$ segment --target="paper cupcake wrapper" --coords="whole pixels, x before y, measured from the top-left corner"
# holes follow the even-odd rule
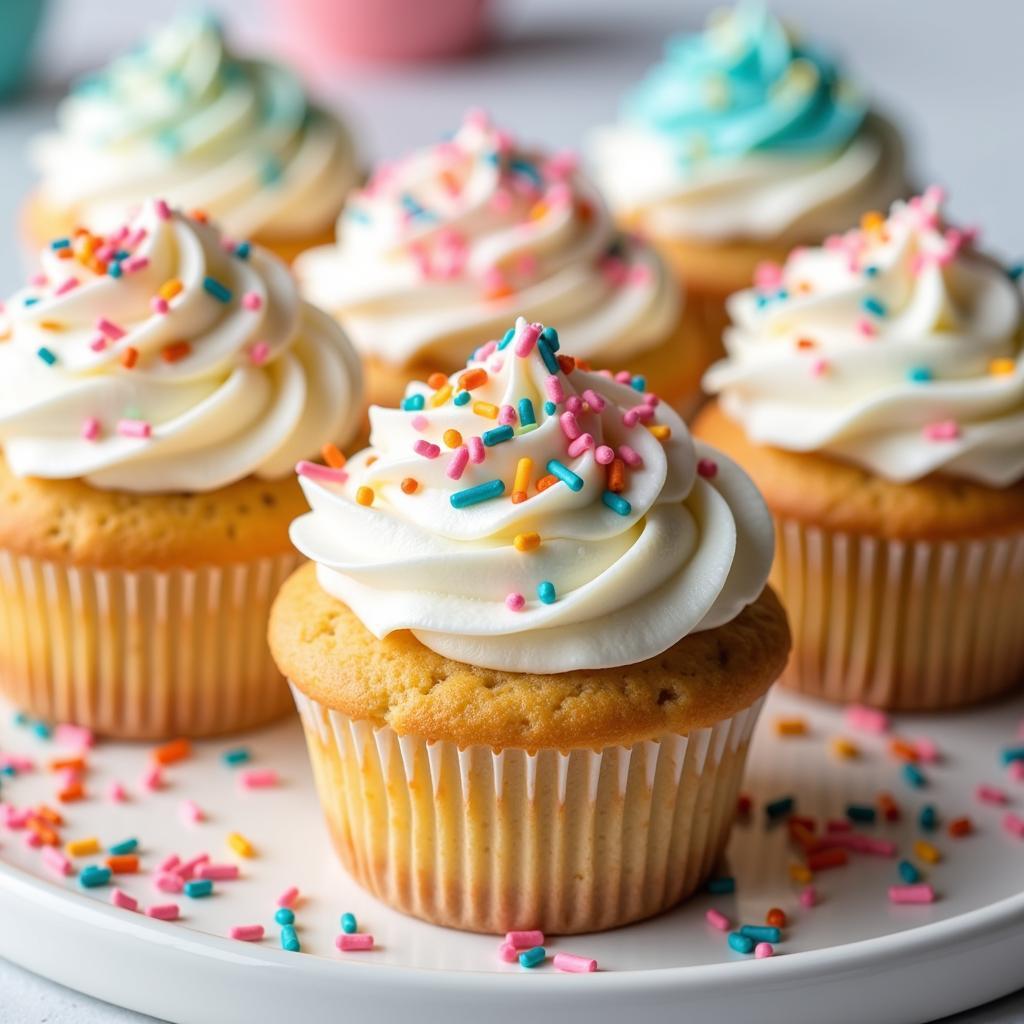
[[[295,552],[231,565],[166,570],[125,570],[69,566],[0,550],[0,691],[20,709],[50,722],[73,722],[108,736],[130,739],[207,736],[250,728],[284,715],[290,707],[287,687],[272,661],[265,638],[271,604],[282,582],[303,560]]]
[[[305,730],[318,791],[334,846],[348,873],[379,899],[404,912],[446,926],[495,934],[524,927],[565,934],[611,928],[664,911],[695,891],[709,875],[726,846],[751,735],[762,701],[713,727],[624,747],[566,752],[546,748],[535,753],[427,741],[350,718],[309,699],[293,683],[292,690]]]
[[[1006,537],[957,541],[899,541],[819,529],[791,520],[776,520],[777,550],[771,581],[787,609],[793,635],[793,652],[781,682],[803,693],[836,701],[863,703],[896,710],[936,710],[981,702],[1024,681],[1024,532]]]

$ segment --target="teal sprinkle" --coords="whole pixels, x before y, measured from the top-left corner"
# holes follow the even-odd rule
[[[755,303],[757,308],[762,308],[768,304],[768,299],[764,294],[759,294],[756,296]]]
[[[919,826],[923,831],[932,832],[937,828],[938,822],[938,817],[936,809],[933,804],[926,804],[921,809],[919,816]]]
[[[902,773],[905,781],[914,788],[923,788],[926,784],[927,780],[921,771],[913,763],[908,763],[903,766]]]
[[[453,508],[461,509],[499,497],[504,493],[505,487],[504,480],[496,479],[462,490],[450,494],[450,503]]]
[[[184,893],[191,898],[202,898],[210,896],[213,891],[213,881],[209,879],[194,879],[185,882],[184,887]]]
[[[898,870],[902,881],[908,884],[914,884],[921,880],[921,874],[914,864],[907,860],[901,860],[898,865]]]
[[[346,912],[341,915],[340,924],[342,931],[347,934],[354,934],[357,930],[357,921],[355,917],[352,913]]]
[[[294,912],[289,908],[283,907],[276,910],[274,918],[275,922],[280,925],[293,925],[295,918]]]
[[[630,502],[620,495],[607,490],[602,493],[602,501],[604,505],[621,516],[629,516],[632,510]]]
[[[554,352],[548,344],[542,340],[538,340],[537,349],[541,355],[546,367],[551,374],[558,374],[561,369]]]
[[[795,806],[795,799],[789,795],[775,800],[769,803],[765,807],[766,817],[770,820],[775,820],[792,812]]]
[[[37,351],[38,357],[48,365],[53,366],[58,360],[56,354],[46,347],[42,346]]]
[[[873,265],[869,265],[864,267],[863,271],[864,275],[870,278],[876,277],[878,275],[879,271],[878,267]]]
[[[89,865],[82,870],[79,876],[79,882],[83,887],[90,888],[101,886],[107,884],[110,880],[112,872],[110,868],[98,865]]]
[[[251,251],[251,244],[247,241],[243,241],[236,246],[234,255],[241,260],[245,260],[249,258]]]
[[[124,840],[109,847],[108,852],[113,855],[123,855],[132,853],[139,847],[138,839],[133,837]]]
[[[911,382],[920,383],[927,383],[933,379],[933,372],[929,367],[921,366],[917,366],[909,369],[907,373],[907,377]]]
[[[25,711],[16,711],[13,716],[13,721],[15,725],[24,727],[28,725],[30,720]]]
[[[552,327],[545,327],[538,337],[546,342],[553,352],[559,351],[559,338],[557,330]]]
[[[863,299],[860,306],[867,312],[871,313],[879,317],[884,317],[886,314],[886,307],[880,300],[872,296],[868,296]]]
[[[68,248],[71,246],[70,239],[66,238],[62,238],[54,239],[50,244],[50,249],[56,251]]]
[[[735,882],[735,878],[731,876],[721,876],[710,880],[705,884],[705,889],[708,893],[716,895],[725,895],[733,893],[736,887]]]
[[[45,722],[40,720],[32,723],[32,730],[37,737],[41,739],[49,739],[51,735],[51,727]]]
[[[207,276],[203,280],[203,287],[206,292],[219,301],[223,303],[229,303],[232,297],[232,291],[222,283],[214,278]]]
[[[521,398],[518,403],[518,412],[520,424],[523,428],[532,425],[536,425],[536,417],[534,407],[532,401],[528,398]]]
[[[846,812],[847,817],[853,822],[872,823],[876,822],[876,811],[874,807],[867,805],[856,805],[852,804],[847,807]]]
[[[785,289],[781,289],[776,292],[775,298],[779,301],[784,301],[788,299],[789,295],[788,291]]]
[[[643,393],[646,389],[646,378],[641,375],[635,375],[630,381],[630,385],[635,391]]]
[[[281,179],[283,175],[283,168],[281,162],[276,156],[269,155],[262,161],[259,175],[261,183],[265,185],[270,186],[277,184]]]
[[[356,222],[365,224],[370,223],[371,218],[368,212],[362,209],[353,206],[347,209],[345,214],[348,219]]]
[[[115,259],[108,265],[107,274],[111,277],[116,279],[121,277],[123,273],[121,263]]]
[[[582,488],[584,484],[583,479],[569,469],[559,461],[554,459],[547,462],[547,472],[556,476],[575,492],[579,492]]]
[[[123,260],[128,258],[132,254],[125,249],[118,249],[114,255],[114,259],[119,260]]]
[[[224,751],[222,755],[222,761],[228,765],[233,766],[249,762],[251,756],[248,748],[242,747],[237,747]]]
[[[496,166],[500,164],[500,155],[498,151],[493,151],[482,156],[483,160]]]
[[[17,770],[12,764],[6,764],[0,767],[0,773],[10,777],[13,777],[17,775]]]
[[[549,581],[542,581],[538,586],[537,591],[538,597],[541,602],[548,605],[552,604],[557,600],[556,590],[553,583]]]
[[[540,188],[543,183],[541,176],[534,164],[521,158],[515,158],[509,161],[509,169],[528,178],[536,187]]]
[[[744,925],[739,928],[739,934],[754,940],[756,942],[762,942],[777,943],[781,941],[781,932],[779,928],[772,926]]]
[[[1006,766],[1015,761],[1024,760],[1024,745],[1006,748],[1001,751],[1000,758],[1003,765]]]
[[[748,954],[753,951],[755,944],[754,939],[751,938],[738,932],[731,932],[728,937],[728,943],[731,948],[737,952],[744,954]]]
[[[1016,281],[1024,274],[1024,263],[1017,263],[1007,268],[1007,273],[1011,280]]]
[[[471,396],[470,391],[463,390],[456,393],[453,398],[453,403],[457,406],[463,406],[469,403]]]
[[[170,155],[178,154],[182,147],[181,141],[176,134],[168,130],[158,134],[155,141],[158,147],[166,153]]]
[[[413,394],[403,399],[401,406],[404,411],[419,411],[424,408],[425,400],[423,394]]]
[[[281,946],[284,950],[292,952],[301,952],[301,946],[295,929],[293,925],[286,925],[281,928],[280,937]]]
[[[521,966],[525,968],[534,968],[543,963],[546,958],[546,952],[543,947],[537,946],[520,953],[518,959]]]
[[[506,424],[484,431],[481,436],[483,443],[486,447],[491,447],[514,438],[514,429],[512,425]]]
[[[554,402],[549,401],[545,401],[543,408],[546,415],[551,416],[555,414],[557,407]]]
[[[498,345],[498,350],[504,350],[511,342],[515,335],[515,329],[514,327],[507,330]]]
[[[26,307],[32,306],[36,304],[40,301],[39,297],[35,296],[25,297],[23,305]]]

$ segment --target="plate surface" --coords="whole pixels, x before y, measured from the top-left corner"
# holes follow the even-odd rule
[[[485,1013],[489,1022],[521,1021],[525,1013],[556,1014],[564,1021],[705,1021],[756,1018],[759,1024],[822,1020],[923,1021],[986,1001],[1024,986],[1024,841],[1007,836],[1000,824],[1005,809],[1024,814],[1024,785],[1004,779],[998,751],[1014,742],[1024,698],[951,717],[902,716],[896,723],[900,736],[932,738],[943,754],[939,764],[922,766],[929,784],[918,791],[907,786],[885,738],[850,732],[835,709],[776,692],[770,698],[752,750],[747,791],[754,797],[754,815],[735,829],[724,868],[738,879],[735,896],[703,896],[655,920],[599,935],[552,940],[548,948],[593,955],[602,968],[595,975],[561,975],[549,965],[531,972],[497,960],[497,940],[433,927],[390,911],[352,883],[333,859],[321,822],[298,723],[292,722],[233,741],[197,744],[192,758],[166,769],[164,787],[152,793],[139,785],[150,748],[131,744],[100,744],[90,757],[89,799],[65,806],[65,839],[97,836],[104,846],[137,836],[145,874],[119,877],[119,886],[147,905],[175,900],[183,911],[179,923],[159,922],[109,906],[110,887],[88,890],[52,876],[19,831],[0,830],[0,954],[38,973],[114,1003],[175,1021],[224,1024],[269,1019],[278,1012],[316,1021],[354,1012],[384,1022],[415,1011],[418,1022],[449,1021],[453,1012]],[[866,828],[899,843],[900,855],[912,856],[920,806],[934,802],[943,820],[969,814],[976,828],[968,838],[951,839],[944,827],[928,838],[944,853],[939,865],[923,866],[940,899],[928,906],[891,906],[885,890],[898,880],[895,859],[854,855],[849,866],[818,874],[819,906],[803,909],[786,868],[797,859],[782,827],[766,828],[762,806],[776,797],[793,795],[799,812],[822,819],[842,817],[848,803],[871,803],[880,790],[892,792],[904,809],[901,822]],[[214,896],[199,900],[156,892],[148,874],[165,855],[208,852],[215,861],[238,860],[225,844],[228,832],[242,832],[257,849],[237,881],[216,883]],[[20,807],[52,800],[57,782],[45,766],[64,750],[1,714],[0,751],[34,757],[38,770],[2,780],[2,800]],[[791,921],[775,958],[758,961],[733,953],[703,918],[712,905],[737,922],[762,923],[768,907],[783,907]],[[244,791],[220,755],[227,747],[247,746],[253,767],[274,768],[281,780],[275,789]],[[304,893],[296,912],[303,954],[280,951],[273,916],[278,895],[293,884]],[[338,916],[350,910],[377,943],[370,953],[337,953]],[[774,719],[795,714],[808,721],[808,736],[782,739],[775,734]],[[268,937],[249,945],[225,938],[231,925],[263,923]],[[973,790],[984,781],[1009,792],[1007,809],[978,803]],[[861,757],[840,762],[829,751],[829,740],[840,733],[856,740]],[[207,814],[201,825],[187,824],[178,811],[184,799],[194,799]],[[123,782],[130,799],[118,805],[102,796],[111,781]]]

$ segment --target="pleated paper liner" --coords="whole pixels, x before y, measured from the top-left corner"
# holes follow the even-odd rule
[[[777,549],[771,580],[789,614],[794,649],[781,683],[806,694],[841,702],[858,702],[895,710],[940,710],[981,702],[1024,682],[1024,534],[965,541],[898,541],[824,530],[785,519],[776,521]]]
[[[345,867],[362,886],[394,908],[438,924],[473,931],[499,933],[524,927],[565,934],[612,928],[662,912],[697,890],[711,873],[728,840],[752,730],[763,700],[710,728],[633,745],[599,750],[502,750],[423,740],[352,719],[305,697],[293,683],[292,689],[304,726],[319,796],[335,848]]]
[[[231,565],[167,570],[127,570],[69,566],[0,550],[0,689],[21,711],[52,722],[75,722],[106,736],[127,739],[157,739],[185,735],[193,738],[249,729],[283,716],[290,708],[288,689],[270,657],[265,637],[270,605],[282,582],[302,561],[295,552]]]

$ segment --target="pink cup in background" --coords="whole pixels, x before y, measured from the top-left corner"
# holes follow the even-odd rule
[[[272,0],[274,35],[283,49],[298,60],[311,63],[321,72],[334,62],[352,60],[363,61],[411,62],[456,56],[480,46],[487,34],[485,11],[488,0]]]

